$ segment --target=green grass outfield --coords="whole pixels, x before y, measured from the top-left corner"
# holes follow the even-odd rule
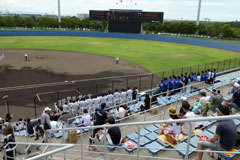
[[[71,51],[84,52],[116,57],[118,56],[121,59],[127,60],[132,62],[143,66],[148,69],[154,73],[160,74],[160,72],[182,67],[195,66],[201,64],[209,63],[232,58],[240,58],[240,54],[221,50],[188,45],[153,41],[136,40],[126,39],[103,38],[87,37],[0,37],[0,48],[10,48],[33,49],[43,49],[60,50]]]

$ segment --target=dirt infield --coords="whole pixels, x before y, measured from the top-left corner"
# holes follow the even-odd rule
[[[4,51],[5,57],[0,63],[0,88],[24,85],[37,84],[53,82],[60,82],[83,79],[108,77],[115,76],[148,73],[150,72],[148,70],[140,66],[121,59],[119,64],[115,64],[115,58],[105,56],[86,53],[71,52],[67,51],[45,50],[31,50],[8,49],[4,50],[0,50],[0,53]],[[85,82],[66,86],[62,86],[33,89],[0,92],[0,97],[8,95],[10,109],[10,113],[15,114],[14,119],[18,119],[20,117],[34,117],[34,101],[33,96],[37,93],[47,92],[78,88],[78,91],[85,94],[90,93],[97,93],[115,88],[122,88],[128,86],[132,87],[137,86],[144,88],[150,88],[149,79],[152,77],[140,77],[140,83],[138,77],[125,80],[126,79],[115,79],[114,82],[108,80]],[[37,115],[41,114],[41,109],[46,105],[50,105],[58,99],[65,98],[65,96],[75,96],[77,93],[73,91],[68,91],[63,93],[54,93],[43,95],[41,95],[42,101],[40,105],[37,100],[36,105],[38,111]],[[0,105],[1,109],[0,116],[4,116],[6,112],[4,101],[0,98]],[[29,61],[25,61],[24,56],[27,52]]]

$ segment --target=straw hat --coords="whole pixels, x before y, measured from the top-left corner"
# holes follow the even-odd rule
[[[171,106],[170,108],[169,106],[168,113],[168,114],[173,116],[176,115],[177,115],[177,111],[175,106]]]

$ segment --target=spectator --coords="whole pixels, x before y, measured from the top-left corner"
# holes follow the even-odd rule
[[[158,129],[159,135],[165,134],[163,135],[167,135],[168,134],[170,130],[175,132],[174,133],[174,134],[179,135],[180,133],[180,124],[176,123],[171,123],[167,124],[161,124],[159,130]],[[170,117],[169,121],[170,120],[172,120],[179,119],[178,114],[176,110],[176,107],[172,106],[170,108],[169,106],[168,113]]]
[[[235,108],[237,110],[239,109],[240,105],[240,93],[239,84],[237,83],[236,82],[233,86],[233,88],[234,92],[232,97],[228,99],[224,99],[224,105],[226,105],[230,107],[230,109]]]
[[[0,149],[1,150],[3,150],[4,147],[6,147],[6,150],[9,149],[13,149],[15,146],[15,144],[7,144],[10,142],[15,142],[15,138],[11,127],[7,127],[3,129],[3,135],[5,136],[4,140],[3,145]],[[6,153],[3,158],[5,160],[15,160],[16,155],[16,151],[14,150],[10,151],[5,151],[7,152]]]
[[[106,139],[108,144],[113,145],[117,145],[121,143],[121,131],[119,127],[113,127],[109,128],[106,132],[106,134],[104,130],[101,131],[101,134],[98,139],[100,140],[98,141],[102,141],[105,137]],[[111,118],[110,116],[109,121],[110,126],[111,124],[115,124],[115,120],[112,116]]]
[[[127,101],[130,102],[132,101],[132,96],[133,92],[131,88],[129,87],[127,87],[127,93],[126,91]]]
[[[162,79],[158,85],[159,89],[159,93],[162,93],[164,90],[164,86],[163,82],[164,82]]]
[[[103,102],[101,105],[101,108],[97,109],[96,108],[95,116],[94,120],[95,118],[94,126],[99,126],[105,124],[107,119],[107,114],[105,110],[106,106],[105,102],[104,104]],[[90,144],[93,144],[94,143],[93,139],[94,139],[97,132],[103,128],[97,128],[93,130],[93,133],[89,139]],[[90,150],[94,150],[97,149],[93,146],[90,146],[89,148]]]
[[[198,71],[197,77],[197,81],[200,82],[201,81],[201,77],[199,72]]]
[[[223,98],[220,94],[220,91],[212,90],[213,98],[212,96],[211,101],[206,103],[203,109],[203,116],[207,116],[207,113],[209,109],[212,109],[210,110],[215,111],[218,106],[220,106],[223,100]]]
[[[38,140],[39,138],[39,136],[43,136],[44,135],[44,131],[42,125],[41,124],[41,120],[39,119],[37,124],[35,128],[36,133],[36,137],[35,140]]]
[[[161,95],[166,96],[167,95],[168,85],[169,82],[167,78],[165,78],[163,84],[163,94]]]
[[[187,103],[183,103],[182,107],[185,113],[186,111],[186,113],[183,117],[183,119],[195,118],[195,114],[194,113],[190,111],[190,105]],[[182,126],[182,133],[186,135],[188,135],[190,127],[189,129],[189,123],[183,123]],[[192,128],[191,132],[192,134],[192,132],[195,128],[195,122],[190,122],[191,126],[191,130]]]
[[[91,118],[90,114],[89,114],[87,109],[84,109],[83,111],[84,115],[82,116],[83,126],[86,126],[84,127],[89,126],[91,125]]]
[[[200,92],[200,96],[201,98],[200,97],[199,102],[203,108],[205,105],[208,101],[208,99],[206,95],[206,92]]]
[[[24,130],[25,124],[25,123],[24,119],[20,118],[19,117],[18,125],[18,129],[19,131]]]
[[[114,101],[115,105],[121,104],[120,103],[120,96],[121,96],[118,90],[119,89],[115,89],[115,91],[113,95],[114,99]]]
[[[13,117],[10,113],[7,113],[6,115],[5,122],[11,123],[11,121]]]
[[[120,63],[119,62],[119,57],[116,57],[116,64]]]
[[[62,106],[63,110],[63,113],[68,113],[70,110],[67,102],[65,102],[66,103]]]
[[[143,106],[142,104],[140,108],[141,110],[142,111],[151,109],[150,108],[151,103],[150,105],[151,102],[150,101],[150,96],[147,94],[146,93],[145,98],[143,102]]]
[[[217,151],[229,151],[233,149],[234,148],[237,141],[237,129],[235,124],[233,120],[224,120],[220,122],[217,127],[215,133],[211,139],[204,141],[199,141],[198,144],[198,150],[203,150],[208,148]],[[217,108],[217,115],[220,116],[228,116],[230,111],[228,107],[221,105]],[[202,160],[203,154],[203,152],[198,152],[198,160]],[[211,153],[210,156],[213,156]]]
[[[121,96],[121,104],[128,102],[127,101],[127,96],[126,89],[122,89]]]
[[[182,106],[181,107],[179,113],[179,118],[182,118],[186,113],[183,109],[183,107],[182,107],[184,103],[187,103],[189,105],[188,101],[186,97],[181,97],[181,101],[180,101]]]
[[[138,93],[138,89],[139,88],[135,87],[134,86],[132,96],[132,100],[136,100],[137,98]]]
[[[54,116],[50,116],[50,120],[51,130],[57,129],[59,128],[57,121],[55,121],[55,117]],[[51,133],[57,133],[57,131],[55,130],[56,131],[51,131]]]
[[[33,135],[34,133],[34,124],[30,122],[32,121],[29,119],[27,119],[27,131],[28,135]]]
[[[50,114],[51,109],[48,107],[47,106],[44,110],[44,111],[41,116],[41,123],[44,128],[44,134],[43,143],[47,143],[48,139],[48,135],[50,133],[46,131],[50,129],[51,129],[50,118],[49,116]]]
[[[123,106],[117,106],[117,109],[115,113],[115,118],[117,119],[121,119],[125,117],[126,117],[126,113],[127,113]]]

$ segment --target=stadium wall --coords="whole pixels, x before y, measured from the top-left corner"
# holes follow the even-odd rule
[[[0,31],[0,36],[69,36],[90,37],[96,37],[117,38],[135,39],[144,40],[149,40],[167,42],[184,44],[200,46],[224,50],[236,52],[240,52],[240,44],[234,44],[222,42],[206,40],[196,39],[186,38],[170,37],[158,36],[146,35],[130,34],[110,33],[90,32],[80,32],[60,31],[37,31],[25,30],[21,31],[11,30],[4,30]]]

